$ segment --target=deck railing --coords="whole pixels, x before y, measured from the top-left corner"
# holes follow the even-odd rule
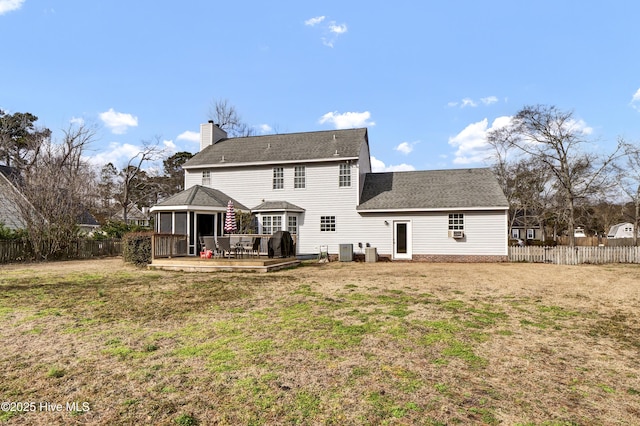
[[[172,234],[154,234],[152,237],[152,258],[167,258],[187,256],[188,254],[188,241],[186,235]]]

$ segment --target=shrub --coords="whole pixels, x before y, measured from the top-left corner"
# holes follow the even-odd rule
[[[125,234],[123,238],[123,258],[125,262],[132,263],[141,266],[151,263],[152,249],[151,245],[153,232],[150,231],[146,232],[136,232]]]
[[[4,223],[0,222],[0,240],[14,240],[23,239],[26,235],[25,230],[15,230],[11,229],[4,225]]]

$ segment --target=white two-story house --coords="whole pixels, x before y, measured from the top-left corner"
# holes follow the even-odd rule
[[[318,253],[321,246],[328,246],[330,254],[338,254],[339,244],[353,244],[356,252],[367,245],[377,248],[378,254],[397,260],[480,261],[500,261],[506,259],[508,236],[507,216],[508,204],[493,173],[487,168],[404,172],[372,173],[367,128],[232,138],[210,121],[201,126],[201,151],[184,164],[186,190],[153,207],[157,232],[187,234],[190,254],[197,255],[198,235],[223,235],[224,216],[229,199],[241,211],[250,212],[255,216],[259,234],[270,234],[278,230],[287,230],[296,236],[296,253],[301,256]]]

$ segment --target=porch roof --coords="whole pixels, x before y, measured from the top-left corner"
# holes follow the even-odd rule
[[[152,207],[150,211],[169,211],[175,209],[182,209],[190,207],[194,207],[202,208],[213,211],[226,211],[229,199],[233,202],[234,208],[246,212],[250,211],[247,207],[233,198],[218,190],[213,188],[206,187],[199,185],[195,185],[175,195],[174,195]]]
[[[304,212],[305,209],[286,201],[263,201],[261,204],[253,208],[251,212],[277,212],[281,211],[296,212]]]

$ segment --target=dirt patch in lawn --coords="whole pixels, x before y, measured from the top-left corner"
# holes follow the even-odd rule
[[[528,264],[333,263],[269,273],[186,273],[142,270],[123,264],[119,259],[0,266],[0,363],[3,367],[0,400],[16,403],[0,413],[0,421],[9,424],[321,424],[520,424],[524,425],[635,424],[640,416],[640,318],[640,267],[636,265],[570,266]]]

